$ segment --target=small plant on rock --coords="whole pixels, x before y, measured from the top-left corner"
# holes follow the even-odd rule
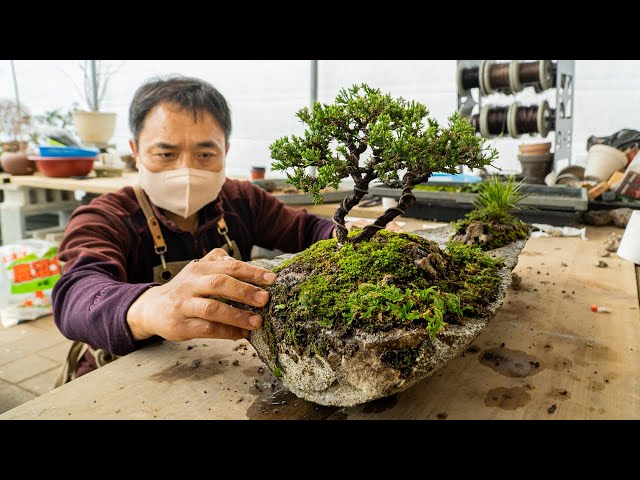
[[[456,234],[453,239],[468,245],[478,245],[485,251],[495,249],[521,239],[528,239],[531,230],[528,225],[515,216],[513,212],[521,208],[518,204],[529,195],[522,193],[523,182],[517,183],[512,175],[505,183],[498,177],[494,177],[481,183],[478,189],[478,195],[475,201],[476,208],[455,224]]]

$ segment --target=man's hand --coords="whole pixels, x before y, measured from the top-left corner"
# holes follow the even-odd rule
[[[236,260],[229,256],[225,250],[219,248],[213,250],[200,260],[191,262],[166,284],[150,288],[135,301],[128,310],[126,319],[135,340],[141,340],[157,335],[171,341],[181,341],[197,338],[212,338],[237,339],[246,337],[250,331],[257,328],[262,324],[262,319],[258,314],[234,307],[208,297],[214,296],[256,307],[264,306],[268,300],[268,292],[252,284],[267,285],[274,282],[277,276],[271,271]]]
[[[368,225],[372,224],[376,220],[368,219],[363,219],[351,222],[346,222],[345,225],[350,231],[353,226],[363,228]],[[401,232],[405,230],[395,221],[391,221],[386,225],[385,229],[395,232]]]

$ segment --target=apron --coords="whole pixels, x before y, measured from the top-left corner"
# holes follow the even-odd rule
[[[153,239],[155,253],[160,256],[161,264],[153,267],[153,281],[164,285],[176,275],[193,260],[166,262],[164,255],[168,250],[158,222],[142,190],[138,185],[133,185],[133,190],[147,220],[147,223]],[[89,345],[79,341],[73,341],[64,364],[55,384],[56,388],[76,378],[75,373],[80,362],[88,350],[94,357],[98,368],[103,366],[115,360],[119,357],[103,349],[94,349]],[[217,223],[217,232],[225,239],[225,243],[222,247],[229,255],[238,260],[242,260],[240,250],[235,240],[231,240],[228,235],[228,228],[222,216]]]

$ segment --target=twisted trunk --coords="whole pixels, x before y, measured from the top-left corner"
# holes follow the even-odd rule
[[[416,184],[422,183],[427,180],[432,172],[422,175],[417,175],[412,172],[407,172],[404,176],[402,182],[402,193],[397,206],[386,210],[383,215],[377,218],[374,223],[363,228],[362,232],[351,240],[354,243],[369,240],[380,230],[385,228],[387,224],[400,215],[404,215],[409,207],[415,202],[416,198],[411,191]]]
[[[355,183],[354,188],[354,193],[345,198],[340,204],[333,217],[334,224],[336,225],[336,235],[339,245],[342,245],[348,241],[348,230],[345,224],[345,217],[352,208],[357,205],[368,192],[369,183],[377,176],[372,168],[361,170],[358,165],[360,156],[367,148],[366,143],[362,142],[356,147],[352,144],[348,145],[351,163],[349,167],[350,174]],[[363,179],[362,173],[366,174]]]

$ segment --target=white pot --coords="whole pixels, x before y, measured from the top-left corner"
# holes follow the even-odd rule
[[[86,144],[107,144],[114,134],[116,119],[116,113],[85,111],[73,111],[72,116],[74,125],[82,142]]]
[[[617,251],[618,256],[634,263],[640,265],[640,210],[634,210],[632,213]]]
[[[601,182],[608,181],[612,174],[619,170],[623,170],[627,163],[627,158],[625,154],[616,148],[607,145],[597,144],[591,147],[588,151],[587,165],[584,174],[586,180],[592,179]]]

